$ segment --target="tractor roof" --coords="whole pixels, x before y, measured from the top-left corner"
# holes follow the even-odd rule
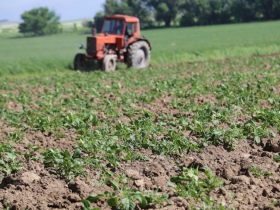
[[[114,15],[107,16],[104,18],[109,19],[121,19],[126,21],[124,22],[138,22],[139,20],[139,19],[133,16],[124,15],[116,14]]]

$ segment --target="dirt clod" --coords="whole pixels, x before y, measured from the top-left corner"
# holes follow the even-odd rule
[[[68,195],[67,199],[71,202],[73,203],[74,202],[80,202],[81,200],[80,196],[76,194],[72,194]]]
[[[78,193],[81,198],[86,198],[91,190],[92,190],[89,185],[88,185],[84,182],[79,179],[80,178],[76,178],[70,182],[68,187],[73,191],[71,192],[75,192]]]
[[[250,178],[247,177],[243,175],[241,176],[235,176],[231,178],[231,182],[234,184],[239,183],[244,183],[248,185],[250,184]]]
[[[178,207],[185,207],[183,208],[187,210],[190,209],[190,206],[188,202],[184,199],[180,197],[172,197],[170,200],[172,203]]]
[[[280,140],[272,141],[274,140],[268,140],[263,150],[266,151],[276,152],[280,152]]]

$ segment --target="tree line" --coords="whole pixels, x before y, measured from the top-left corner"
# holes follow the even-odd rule
[[[280,20],[280,0],[106,0],[103,11],[98,12],[95,17],[97,21],[97,25],[100,31],[102,24],[103,17],[107,15],[118,14],[125,14],[135,16],[140,19],[142,28],[158,27],[160,23],[164,23],[164,27],[170,27],[172,23],[179,26],[192,26],[207,25],[231,23],[238,23],[255,21]]]
[[[103,19],[106,15],[121,14],[135,16],[139,18],[141,23],[141,28],[168,27],[173,25],[178,26],[195,26],[245,22],[258,21],[276,20],[280,19],[280,0],[106,0],[103,6],[103,11],[97,12],[94,18],[96,20],[97,32],[101,30]],[[36,35],[34,36],[57,33],[61,31],[60,22],[60,17],[56,15],[54,11],[52,11],[45,7],[40,7],[24,12],[21,16],[24,22],[19,25],[19,31],[26,35]],[[94,24],[94,21],[88,21],[84,26],[92,28]]]

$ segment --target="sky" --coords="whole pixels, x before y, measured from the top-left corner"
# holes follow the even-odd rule
[[[90,19],[94,17],[95,13],[103,9],[102,5],[105,3],[105,0],[0,0],[0,20],[6,19],[10,21],[21,21],[21,14],[25,11],[31,10],[31,9],[39,7],[47,7],[50,9],[55,11],[57,15],[59,15],[61,21],[70,20],[82,19],[86,18]]]

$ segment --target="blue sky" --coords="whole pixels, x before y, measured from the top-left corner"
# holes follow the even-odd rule
[[[47,7],[56,12],[60,16],[61,20],[71,20],[87,18],[93,18],[96,12],[102,10],[102,6],[105,2],[105,0],[84,0],[86,1],[80,0],[0,0],[0,20],[7,19],[10,21],[21,21],[20,15],[25,11],[27,11],[37,7]]]

